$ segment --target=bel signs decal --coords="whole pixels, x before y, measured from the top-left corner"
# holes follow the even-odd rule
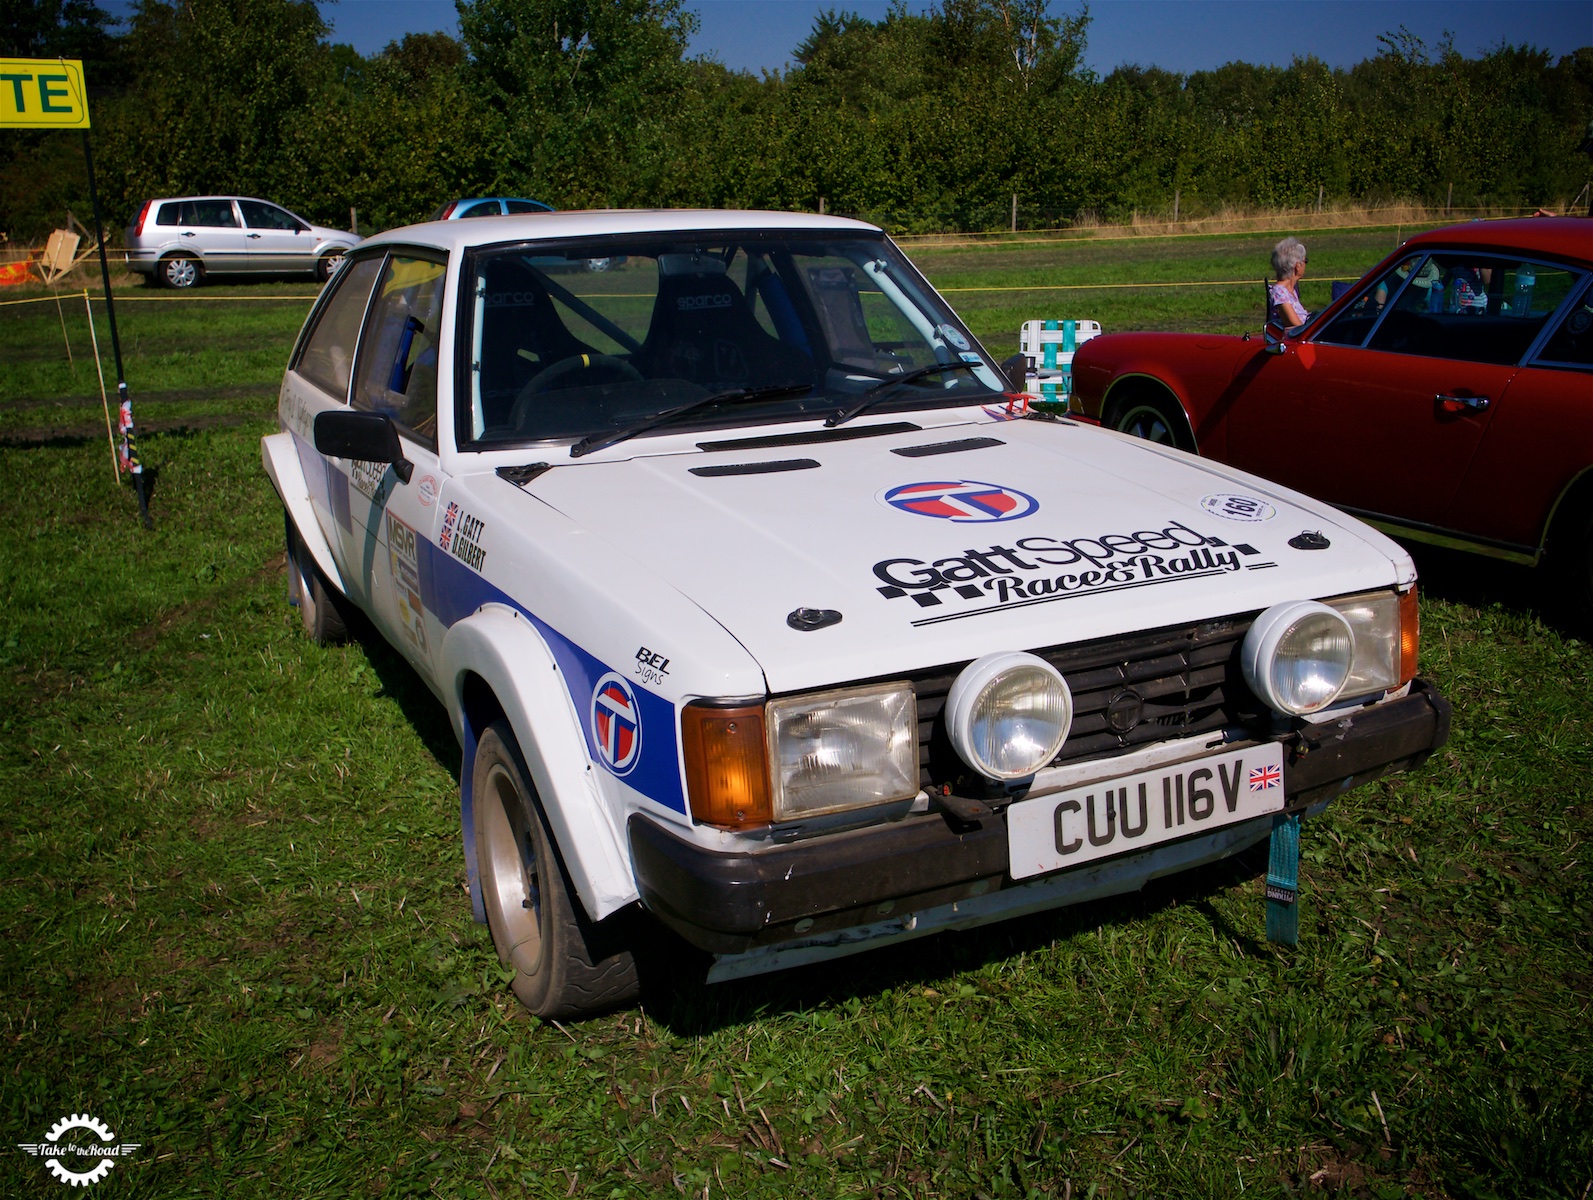
[[[980,523],[1016,520],[1034,513],[1039,507],[1037,500],[1028,494],[1007,486],[976,481],[929,481],[900,485],[881,492],[878,498],[883,504],[906,513],[960,523]]]
[[[1201,533],[1175,520],[1159,528],[1070,539],[1033,535],[930,561],[907,557],[886,558],[873,565],[879,594],[889,601],[909,597],[923,609],[950,603],[952,610],[912,622],[918,626],[1075,597],[1277,567],[1250,544],[1233,544]]]

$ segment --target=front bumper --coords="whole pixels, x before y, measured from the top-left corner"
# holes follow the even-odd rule
[[[890,938],[893,927],[906,936],[922,931],[913,914],[946,911],[935,928],[971,923],[965,905],[988,920],[1142,887],[1155,877],[1238,852],[1264,835],[1271,819],[1220,829],[1213,834],[1019,883],[1010,878],[1005,814],[965,823],[936,812],[888,823],[744,852],[724,853],[699,847],[639,813],[631,816],[628,827],[638,889],[647,908],[696,946],[719,955],[748,955],[795,944],[856,948]],[[1418,766],[1448,739],[1451,706],[1428,682],[1417,679],[1405,697],[1355,711],[1334,722],[1302,728],[1276,739],[1285,745],[1285,785],[1290,811],[1316,810],[1357,784]]]

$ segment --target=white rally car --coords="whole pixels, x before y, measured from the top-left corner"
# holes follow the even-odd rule
[[[1253,477],[1072,420],[1032,419],[996,364],[888,237],[862,222],[787,213],[663,211],[547,214],[419,225],[372,238],[350,254],[306,321],[280,391],[281,432],[264,438],[264,464],[285,508],[293,593],[311,636],[337,637],[349,604],[361,608],[446,704],[464,751],[460,811],[470,891],[525,1004],[545,1016],[589,1011],[635,994],[634,940],[655,919],[714,956],[709,978],[732,978],[1115,893],[1243,849],[1358,783],[1421,763],[1448,736],[1449,706],[1418,677],[1415,570],[1396,544],[1333,509]],[[596,257],[624,264],[602,274],[553,270]]]

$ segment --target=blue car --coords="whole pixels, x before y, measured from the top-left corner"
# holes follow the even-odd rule
[[[456,199],[441,207],[430,219],[436,221],[518,214],[526,214],[557,211],[551,206],[538,200],[507,197],[478,197]],[[586,271],[601,272],[626,263],[626,256],[592,258],[585,260]],[[536,265],[550,270],[575,269],[576,264],[563,259],[537,259]]]

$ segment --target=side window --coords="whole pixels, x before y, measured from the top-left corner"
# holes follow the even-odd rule
[[[169,202],[159,205],[156,216],[156,224],[160,226],[176,226],[180,224],[183,206],[182,202]]]
[[[1593,283],[1588,283],[1569,307],[1559,326],[1550,337],[1536,361],[1538,365],[1567,366],[1585,369],[1593,368]]]
[[[552,211],[548,206],[534,201],[509,200],[505,202],[508,213],[515,214],[535,213]]]
[[[239,224],[231,201],[226,199],[210,199],[184,202],[184,223],[199,227],[226,228],[238,228]]]
[[[330,295],[304,345],[296,369],[302,376],[339,401],[346,401],[360,329],[376,277],[383,264],[382,256],[350,261],[334,276],[332,287],[336,290]]]
[[[355,408],[386,413],[422,442],[436,447],[438,342],[446,264],[396,255],[390,257],[381,277],[361,348],[352,403]]]
[[[238,201],[245,223],[249,228],[291,231],[305,228],[300,222],[290,214],[277,206],[257,201],[242,200]]]
[[[502,212],[498,199],[481,201],[469,206],[455,215],[459,219],[498,215]]]
[[[1522,297],[1515,293],[1522,263],[1470,252],[1434,254],[1417,277],[1390,302],[1390,307],[1368,343],[1371,349],[1454,360],[1509,365],[1520,361],[1548,316],[1530,287]],[[1562,298],[1566,290],[1564,281],[1558,285]]]
[[[1436,276],[1436,269],[1429,264],[1423,265],[1423,255],[1415,255],[1400,262],[1383,276],[1317,336],[1316,341],[1345,346],[1361,346],[1391,297],[1399,299],[1403,288],[1419,288],[1424,299]],[[1415,274],[1414,282],[1410,282],[1413,270]]]

